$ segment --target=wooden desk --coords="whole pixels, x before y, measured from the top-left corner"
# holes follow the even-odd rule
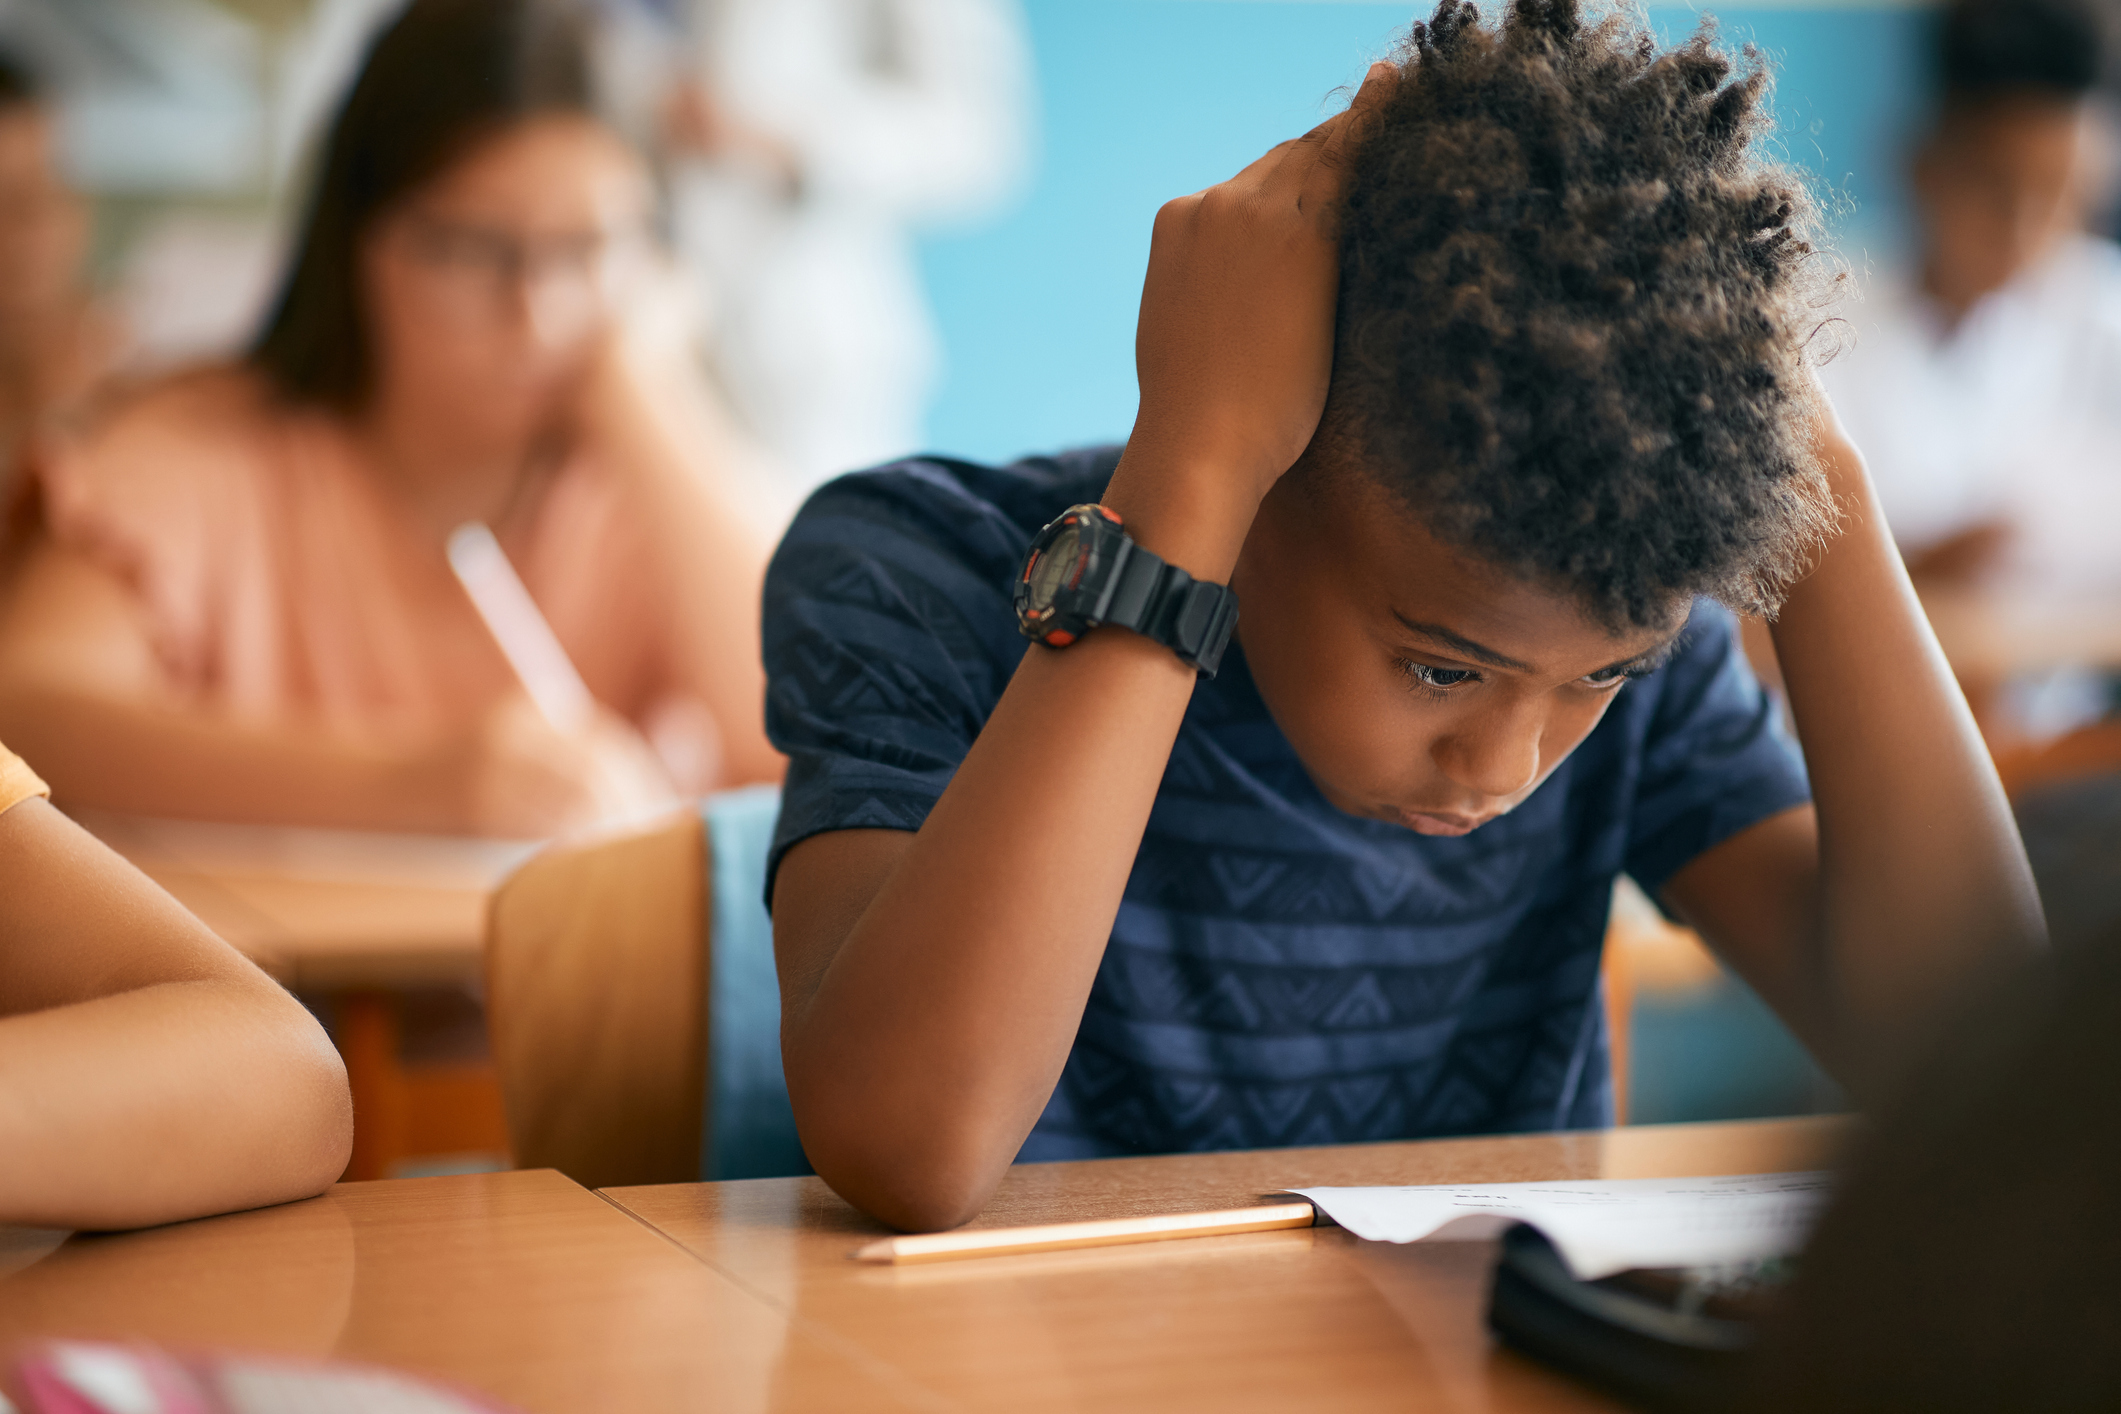
[[[1493,1243],[1388,1246],[1362,1243],[1339,1229],[1313,1229],[893,1269],[854,1265],[847,1252],[879,1229],[840,1201],[817,1179],[607,1189],[604,1196],[662,1232],[795,1324],[916,1387],[934,1408],[1147,1410],[1336,1409],[1491,1411],[1606,1410],[1614,1406],[1495,1346],[1483,1325]],[[1640,1177],[1802,1170],[1826,1163],[1842,1121],[1811,1119],[1629,1129],[1597,1133],[1018,1166],[978,1223],[991,1226],[1244,1206],[1283,1186]]]
[[[727,1410],[903,1410],[922,1407],[861,1357],[810,1331],[589,1192],[550,1170],[342,1185],[310,1202],[131,1234],[69,1238],[0,1228],[0,1354],[11,1396],[15,1349],[36,1336],[79,1336],[377,1362],[456,1382],[537,1414]]]
[[[176,897],[219,934],[285,984],[301,992],[426,987],[478,981],[486,904],[492,889],[538,847],[534,843],[157,820],[83,811],[80,822]]]
[[[1436,1409],[1490,1413],[1609,1410],[1605,1402],[1494,1346],[1482,1327],[1493,1244],[1371,1245],[1329,1228],[896,1269],[855,1266],[846,1252],[876,1230],[812,1178],[587,1192],[554,1172],[537,1171],[340,1185],[318,1200],[132,1234],[75,1238],[0,1228],[0,1367],[34,1337],[75,1336],[378,1362],[453,1381],[533,1412],[1077,1409],[1128,1410]],[[1840,1129],[1837,1121],[1804,1120],[1018,1167],[981,1220],[985,1225],[1242,1205],[1283,1184],[1485,1181],[1769,1171],[1821,1164]]]

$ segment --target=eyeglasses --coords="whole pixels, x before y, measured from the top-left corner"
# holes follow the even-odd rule
[[[522,297],[539,319],[584,322],[610,307],[648,250],[647,232],[641,227],[528,236],[499,228],[411,213],[398,226],[397,236],[404,255],[430,279],[433,296],[455,316],[466,320],[492,316]]]

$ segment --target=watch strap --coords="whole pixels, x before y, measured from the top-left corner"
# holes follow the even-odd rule
[[[1139,633],[1168,647],[1205,677],[1214,677],[1237,620],[1237,597],[1227,586],[1203,582],[1145,550],[1128,538],[1099,620]]]

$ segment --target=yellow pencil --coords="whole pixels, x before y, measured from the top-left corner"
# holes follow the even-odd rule
[[[1220,1211],[1006,1228],[974,1229],[882,1239],[857,1248],[851,1255],[854,1260],[876,1263],[904,1264],[1286,1229],[1313,1225],[1316,1211],[1309,1202],[1291,1202]]]

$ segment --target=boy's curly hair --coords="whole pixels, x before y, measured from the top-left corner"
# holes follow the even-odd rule
[[[1805,426],[1816,401],[1803,356],[1831,283],[1808,238],[1815,210],[1797,175],[1760,157],[1769,75],[1750,46],[1737,78],[1706,23],[1684,45],[1662,51],[1641,23],[1618,14],[1588,23],[1575,0],[1512,0],[1500,26],[1484,25],[1472,3],[1442,0],[1430,21],[1412,26],[1396,90],[1374,117],[1353,158],[1343,216],[1338,340],[1327,420],[1329,439],[1401,496],[1442,537],[1531,580],[1560,584],[1611,630],[1662,625],[1692,596],[1711,596],[1745,613],[1771,613],[1832,528],[1835,512]]]

